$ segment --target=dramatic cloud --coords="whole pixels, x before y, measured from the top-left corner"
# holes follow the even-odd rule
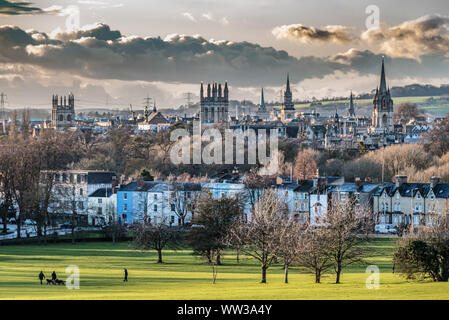
[[[396,26],[385,28],[370,29],[362,34],[362,39],[371,44],[375,44],[380,43],[382,51],[393,57],[404,57],[417,59],[424,55],[437,54],[447,55],[449,51],[449,16],[445,16],[436,14],[438,15],[427,15],[414,20],[404,22]]]
[[[272,30],[272,34],[279,39],[285,39],[297,41],[304,43],[318,42],[327,43],[331,42],[341,44],[346,44],[351,42],[355,39],[348,33],[348,28],[344,26],[337,25],[327,26],[321,29],[306,26],[299,24],[292,24],[290,25],[285,25],[277,27]]]
[[[291,56],[285,51],[248,42],[232,42],[224,40],[205,39],[201,36],[190,36],[175,34],[164,37],[149,37],[127,36],[105,24],[96,24],[71,32],[58,32],[49,34],[35,30],[25,30],[12,26],[0,26],[0,78],[17,88],[14,83],[31,82],[45,83],[46,87],[51,88],[55,85],[49,81],[68,81],[69,88],[73,81],[81,79],[83,84],[88,83],[101,87],[109,94],[120,93],[121,101],[126,102],[127,92],[138,92],[155,85],[162,91],[159,95],[160,106],[172,106],[182,100],[182,92],[195,91],[201,81],[228,81],[234,93],[233,98],[251,98],[252,94],[245,96],[245,88],[256,88],[250,92],[258,92],[261,86],[277,88],[284,84],[287,72],[289,72],[293,86],[306,80],[313,85],[319,83],[318,79],[327,79],[331,83],[333,78],[328,77],[337,74],[342,80],[345,74],[357,75],[361,77],[372,76],[378,77],[380,70],[380,62],[383,54],[370,51],[351,49],[346,52],[327,57],[315,57],[311,56],[298,58]],[[385,59],[386,63],[388,80],[409,78],[432,79],[447,77],[449,62],[445,55],[423,55],[420,61],[408,58],[396,58],[386,55]],[[367,90],[374,89],[378,82],[374,82]],[[337,92],[333,89],[322,93]],[[354,77],[348,80],[349,87]]]
[[[31,2],[16,2],[5,0],[0,0],[0,15],[19,15],[28,14],[43,13],[43,10],[37,7],[33,7]]]

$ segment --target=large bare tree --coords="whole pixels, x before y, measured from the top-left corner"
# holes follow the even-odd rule
[[[241,219],[234,223],[230,229],[226,240],[228,244],[240,247],[241,251],[259,262],[261,267],[261,283],[266,283],[267,279],[266,275],[268,269],[276,260],[275,248],[278,244],[279,230],[279,226],[286,217],[287,213],[285,203],[279,199],[277,192],[266,188],[258,200],[248,221]]]
[[[140,223],[135,226],[134,231],[135,236],[133,242],[133,246],[140,249],[145,250],[156,250],[158,255],[157,263],[163,263],[162,251],[169,245],[175,247],[179,241],[181,234],[179,229],[177,228],[167,226],[167,222],[165,218],[160,218],[157,223],[150,224],[145,222]]]

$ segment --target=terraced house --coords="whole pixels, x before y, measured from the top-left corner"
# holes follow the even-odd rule
[[[407,183],[407,176],[395,176],[395,183],[382,183],[374,195],[373,209],[380,223],[398,225],[403,224],[424,225],[430,223],[433,216],[447,211],[449,207],[449,184],[444,184],[440,183],[440,178],[436,177],[432,177],[429,183]]]

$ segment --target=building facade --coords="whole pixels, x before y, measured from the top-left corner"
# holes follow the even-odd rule
[[[207,91],[208,92],[204,93],[203,83],[201,83],[200,95],[200,120],[202,124],[215,123],[221,123],[228,122],[229,95],[229,91],[227,82],[226,81],[223,90],[221,84],[213,83],[212,86],[209,83],[207,86]]]
[[[74,96],[71,92],[68,97],[64,96],[58,97],[58,95],[53,95],[52,102],[52,128],[58,130],[64,130],[74,126],[75,122],[75,113],[74,100]]]

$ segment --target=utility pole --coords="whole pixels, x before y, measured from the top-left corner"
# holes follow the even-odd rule
[[[149,95],[148,93],[146,98],[144,98],[144,105],[145,103],[144,110],[144,116],[146,120],[148,120],[149,112],[149,107],[150,103],[152,100],[153,99],[149,97]]]
[[[184,92],[184,97],[186,100],[187,104],[187,108],[189,108],[190,107],[192,103],[192,99],[194,95],[192,92],[186,92],[185,94]]]

